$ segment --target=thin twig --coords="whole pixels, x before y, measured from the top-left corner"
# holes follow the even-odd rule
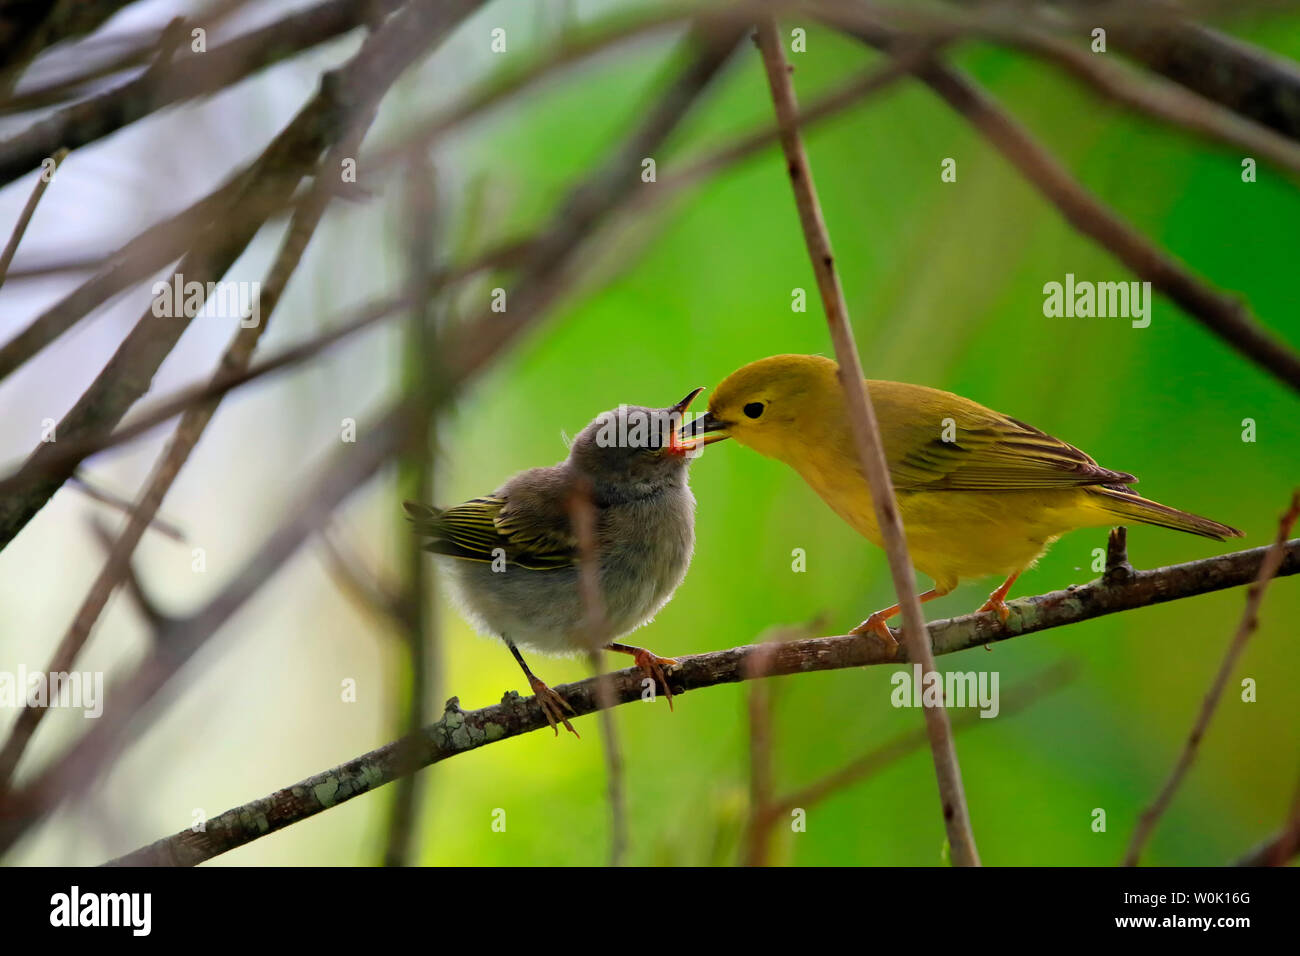
[[[1294,791],[1288,813],[1288,818],[1279,832],[1236,862],[1235,866],[1285,866],[1300,852],[1300,782]]]
[[[439,699],[436,663],[437,622],[431,605],[422,544],[418,536],[400,533],[402,580],[396,607],[406,648],[410,678],[408,696],[403,709],[400,692],[395,694],[403,734],[413,735],[431,719],[430,701]],[[398,464],[399,472],[393,514],[400,513],[400,501],[409,499],[425,502],[434,501],[433,458],[435,417],[427,394],[432,393],[430,352],[436,345],[435,306],[426,297],[412,309],[404,330],[404,390],[417,409],[413,424],[413,438]],[[408,218],[408,261],[412,288],[427,285],[433,267],[437,203],[434,191],[434,168],[426,156],[413,157],[407,174]],[[390,812],[383,861],[386,866],[412,865],[417,856],[419,809],[424,801],[424,780],[415,772],[399,780]]]
[[[742,863],[747,867],[760,867],[768,865],[771,841],[770,808],[774,795],[773,686],[771,682],[753,679],[765,673],[771,656],[771,647],[776,642],[806,637],[815,632],[814,626],[796,631],[779,628],[760,643],[759,647],[768,650],[754,655],[748,663],[747,711],[749,736],[749,817],[745,828]]]
[[[55,652],[46,673],[69,671],[112,595],[129,567],[133,552],[217,410],[218,400],[186,410],[129,516],[128,521]],[[313,201],[301,205],[290,222],[277,255],[258,294],[256,323],[241,325],[220,360],[214,378],[247,369],[255,349],[330,201],[330,190],[321,187],[326,171],[333,168],[340,148],[345,156],[354,150],[374,116],[374,103],[369,103],[364,114],[349,121],[340,143],[328,153],[318,172]],[[25,706],[19,713],[0,752],[0,792],[6,788],[47,709]]]
[[[140,580],[138,572],[132,563],[128,568],[125,578],[125,586],[137,609],[155,636],[170,620],[169,616],[160,611],[155,601],[151,598]],[[92,518],[89,523],[92,532],[103,549],[106,556],[109,554],[116,539],[104,523],[97,518]]]
[[[1132,70],[1041,31],[1008,27],[990,31],[990,38],[1008,41],[1024,51],[1054,63],[1101,94],[1128,108],[1182,128],[1208,140],[1265,160],[1284,170],[1300,175],[1300,145],[1283,135],[1171,81],[1151,82]]]
[[[1119,584],[1129,579],[1135,572],[1128,559],[1127,546],[1127,531],[1125,527],[1121,526],[1110,530],[1108,537],[1104,573],[1103,579],[1109,584]]]
[[[319,160],[322,152],[334,146],[346,135],[357,116],[371,112],[397,77],[443,38],[478,5],[479,0],[452,0],[436,5],[419,4],[402,8],[371,34],[356,55],[341,68],[323,75],[320,88],[256,161],[241,192],[241,198],[262,209],[279,198],[287,199]],[[146,310],[108,363],[56,428],[60,438],[109,433],[143,393],[194,317],[188,307],[161,323],[151,309]],[[233,224],[217,221],[205,230],[176,269],[187,279],[205,284],[221,277],[236,261],[265,222],[263,215]],[[20,493],[0,499],[0,549],[6,546],[60,488],[68,473],[58,471],[34,481]],[[58,442],[40,444],[29,460],[35,464],[44,461]]]
[[[764,825],[770,826],[796,809],[805,810],[874,775],[911,753],[926,747],[929,739],[923,728],[916,728],[868,752],[807,786],[771,801],[766,810]],[[1002,717],[1022,711],[1070,683],[1077,676],[1078,668],[1071,664],[1062,664],[1051,668],[1037,676],[1024,682],[1001,697],[998,715]],[[978,710],[966,710],[953,720],[953,733],[977,726],[989,725],[990,721],[983,719]]]
[[[911,35],[961,35],[1007,45],[1056,65],[1103,96],[1140,113],[1174,125],[1206,139],[1263,158],[1292,173],[1300,173],[1300,145],[1277,131],[1169,79],[1153,79],[1108,57],[1100,56],[1071,40],[1055,35],[1051,28],[1058,25],[1043,14],[1041,6],[1027,9],[1022,5],[992,5],[977,11],[963,11],[947,7],[940,8],[883,6],[858,2],[852,6],[817,6],[824,19],[843,26],[879,26],[882,17]],[[1065,31],[1072,37],[1087,36],[1076,23]]]
[[[62,162],[70,152],[67,148],[60,148],[50,158],[52,164],[48,169],[42,165],[36,184],[16,223],[9,240],[0,255],[0,287],[7,277],[9,268],[34,214],[36,208]]]
[[[130,515],[135,507],[135,503],[105,488],[88,478],[83,474],[77,471],[70,480],[70,484],[87,497],[124,513]],[[187,539],[183,530],[176,524],[155,514],[148,523],[149,528],[177,542],[184,543]]]
[[[1288,59],[1199,24],[1175,22],[1114,30],[1112,39],[1116,48],[1142,62],[1149,68],[1182,85],[1294,140],[1300,141],[1300,67]]]
[[[1206,695],[1188,738],[1171,773],[1155,799],[1141,814],[1123,861],[1126,866],[1136,866],[1146,844],[1196,758],[1200,744],[1205,735],[1235,666],[1248,641],[1258,627],[1258,613],[1265,593],[1273,577],[1277,575],[1288,553],[1287,537],[1300,514],[1300,489],[1293,493],[1289,506],[1280,518],[1277,538],[1264,557],[1254,584],[1250,587],[1242,617]]]
[[[1245,304],[1239,298],[1213,289],[1169,254],[1142,235],[1079,183],[1065,167],[980,87],[954,69],[933,61],[914,71],[917,76],[984,135],[1061,213],[1072,226],[1091,238],[1234,349],[1293,388],[1300,392],[1300,357],[1253,318]],[[901,38],[888,30],[853,27],[849,31],[873,46],[892,51]]]
[[[365,25],[371,16],[381,15],[399,5],[395,0],[331,0],[297,12],[212,48],[183,69],[165,72],[148,71],[125,83],[57,111],[29,125],[21,132],[0,142],[0,185],[6,184],[36,166],[56,149],[65,146],[74,149],[85,146],[174,103],[216,92],[281,61]],[[440,8],[445,4],[418,4]]]
[[[435,290],[494,268],[506,268],[519,262],[530,249],[550,241],[546,231],[529,240],[505,242],[460,265],[446,268],[434,274],[426,288],[412,289],[361,307],[351,317],[337,322],[328,330],[255,363],[244,372],[186,387],[147,406],[111,434],[60,441],[42,464],[51,471],[75,465],[94,454],[135,439],[194,405],[202,404],[266,376],[298,366],[336,344],[408,310]],[[661,206],[668,197],[758,153],[779,139],[779,130],[774,126],[742,136],[676,172],[669,171],[654,189],[638,191],[625,203],[624,215]],[[922,59],[922,51],[901,54],[881,68],[872,70],[820,98],[799,116],[802,125],[826,119],[878,92],[908,73],[909,62]],[[0,478],[0,494],[15,494],[39,473],[28,464]],[[0,374],[4,366],[4,348],[0,348]],[[86,299],[93,298],[97,291],[87,288]]]
[[[14,252],[18,252],[18,243],[22,241],[40,200],[55,178],[55,173],[59,172],[59,167],[69,154],[65,147],[64,150],[56,150],[49,159],[52,165],[47,169],[44,165],[40,166],[40,173],[36,174],[36,184],[18,216],[18,221],[14,223],[13,232],[0,255],[0,286],[4,285],[5,278],[9,276],[9,265],[13,263]]]
[[[776,20],[767,18],[758,25],[758,39],[782,135],[782,144],[806,242],[830,328],[859,462],[868,484],[902,614],[904,640],[914,658],[928,672],[934,669],[933,656],[925,636],[925,625],[900,513],[897,507],[879,429],[867,389],[849,321],[847,306],[834,264],[830,241],[798,126],[798,108]],[[947,712],[943,707],[924,706],[923,711],[932,751],[944,822],[955,866],[978,866],[979,861]]]
[[[597,681],[596,692],[600,715],[602,747],[607,770],[607,797],[610,810],[611,832],[609,866],[616,867],[622,865],[628,842],[628,833],[624,779],[624,763],[612,710],[617,703],[612,682],[604,670],[602,649],[611,639],[601,590],[599,545],[596,536],[597,516],[589,481],[574,488],[567,504],[571,525],[578,543],[579,559],[578,582],[586,618],[586,636],[590,645],[589,660]]]
[[[135,715],[155,698],[192,657],[326,519],[335,508],[410,441],[417,409],[406,399],[390,406],[345,454],[339,454],[292,513],[264,542],[230,583],[195,614],[171,627],[156,651],[130,677],[111,688],[102,719],[20,791],[0,799],[0,853],[67,797],[83,792],[124,745]],[[585,180],[577,184],[555,214],[547,240],[530,251],[513,291],[510,322],[505,322],[487,305],[472,322],[448,331],[429,357],[442,365],[422,399],[438,408],[529,327],[574,281],[577,264],[595,225],[636,189],[636,178],[626,174],[646,155],[652,155],[679,124],[728,59],[737,42],[734,34],[694,34],[685,43],[692,56],[624,143]],[[390,757],[390,765],[407,766],[405,746]]]
[[[363,611],[372,615],[397,634],[402,633],[404,621],[397,589],[388,585],[362,566],[355,556],[343,547],[328,528],[318,536],[326,568],[344,596],[351,598]]]
[[[1100,582],[1009,602],[1011,616],[1004,626],[995,615],[977,614],[932,622],[927,627],[935,654],[947,654],[1115,613],[1251,583],[1270,549],[1259,548],[1136,573],[1127,583],[1113,586]],[[396,779],[395,757],[402,745],[396,741],[267,796],[210,818],[205,832],[197,833],[188,828],[113,861],[122,865],[194,865],[300,821]],[[878,642],[869,642],[851,634],[771,644],[744,646],[683,658],[668,673],[674,694],[746,680],[875,665],[897,666],[901,660]],[[550,726],[535,700],[509,692],[500,704],[464,712],[452,697],[442,718],[419,733],[420,766],[428,766],[459,754]],[[595,677],[556,688],[580,716],[597,710]],[[620,705],[641,700],[643,672],[637,667],[610,674]],[[12,831],[22,829],[22,803],[0,803],[0,850],[12,843]],[[1278,576],[1300,575],[1300,541],[1290,541]],[[761,671],[753,667],[754,657],[761,654],[767,661]]]

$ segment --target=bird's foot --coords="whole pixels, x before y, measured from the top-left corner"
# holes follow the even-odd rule
[[[1004,625],[1007,621],[1010,614],[1010,610],[1004,598],[1004,595],[995,590],[990,596],[988,600],[978,609],[976,613],[981,613],[991,611],[995,611]]]
[[[898,648],[898,643],[886,622],[887,618],[884,612],[879,611],[874,613],[861,623],[848,632],[853,635],[863,636],[867,634],[875,634],[885,644],[887,648],[892,650]]]
[[[558,737],[558,724],[562,723],[566,729],[580,739],[580,735],[573,727],[565,715],[564,710],[576,715],[572,706],[559,694],[538,678],[530,676],[529,682],[540,708],[549,725]]]
[[[637,648],[631,653],[636,664],[647,676],[652,682],[662,686],[664,690],[664,695],[671,710],[673,710],[673,695],[664,668],[678,665],[677,659],[659,657],[648,650],[643,648]]]

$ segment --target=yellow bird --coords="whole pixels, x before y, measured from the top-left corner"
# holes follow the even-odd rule
[[[914,567],[933,579],[936,586],[920,596],[923,602],[948,594],[963,579],[998,575],[1006,578],[978,611],[996,611],[1005,623],[1009,613],[1005,600],[1012,583],[1061,535],[1074,529],[1137,521],[1218,539],[1242,536],[1239,530],[1138,496],[1126,487],[1138,480],[1132,475],[1100,467],[1088,454],[1029,425],[955,394],[923,386],[867,379]],[[878,547],[882,544],[867,482],[860,469],[836,363],[822,356],[777,355],[748,364],[729,376],[714,390],[707,413],[682,430],[687,441],[700,445],[727,438],[792,466],[838,515]],[[891,645],[895,642],[885,622],[900,609],[895,605],[870,615],[853,633],[874,632]]]

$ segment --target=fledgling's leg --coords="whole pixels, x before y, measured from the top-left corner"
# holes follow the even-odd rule
[[[665,696],[671,711],[673,708],[673,695],[664,671],[664,667],[676,665],[678,660],[670,658],[661,658],[644,648],[616,643],[610,643],[604,647],[608,650],[631,655],[637,665],[652,681],[656,681],[663,686]]]
[[[1005,597],[1021,572],[1017,571],[1009,576],[1006,581],[991,593],[987,601],[975,613],[980,613],[988,611],[996,611],[1004,625],[1009,617],[1009,609],[1005,601]]]
[[[564,714],[564,710],[575,713],[571,705],[560,695],[533,674],[515,645],[509,638],[503,636],[503,639],[518,662],[526,676],[543,714],[558,737],[558,723],[563,723],[567,730],[580,739],[580,735],[572,726]]]
[[[898,603],[885,609],[875,612],[848,633],[855,635],[863,635],[869,633],[873,633],[880,637],[888,647],[897,648],[897,642],[886,623],[888,619],[898,614],[901,608]],[[950,593],[951,587],[941,590],[937,586],[919,595],[920,602],[924,603]]]

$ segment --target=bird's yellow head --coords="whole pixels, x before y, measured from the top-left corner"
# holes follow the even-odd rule
[[[705,443],[729,437],[761,454],[794,464],[810,442],[817,442],[822,423],[843,403],[836,377],[838,366],[831,360],[821,356],[786,354],[761,359],[739,369],[726,378],[712,393],[707,414],[688,425],[684,435]]]

